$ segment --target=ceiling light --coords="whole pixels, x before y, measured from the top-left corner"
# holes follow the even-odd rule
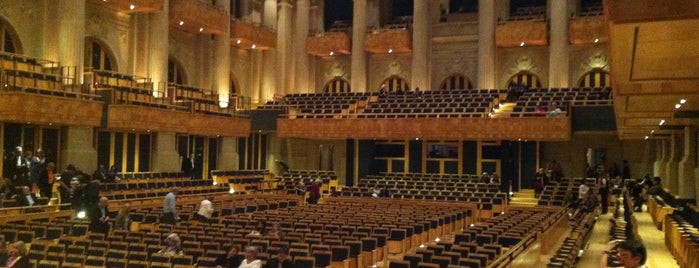
[[[525,42],[521,42],[520,44],[520,48],[521,47],[525,46]]]
[[[599,41],[599,39],[597,38],[595,38],[594,43],[598,43]]]
[[[649,139],[649,136],[645,136],[645,140]]]
[[[179,21],[179,26],[182,26],[184,23],[184,21]]]
[[[129,6],[130,10],[134,10],[135,8],[135,4],[134,6],[133,4]]]
[[[241,41],[239,38],[236,42],[236,44],[240,44],[241,42]]]
[[[686,103],[686,99],[681,99],[680,102],[680,104],[682,104]]]
[[[392,53],[393,51],[394,50],[390,49],[389,48],[388,53]]]
[[[679,109],[682,105],[680,104],[675,104],[675,109]]]
[[[254,44],[250,47],[253,49],[257,48],[256,47],[256,45]]]
[[[334,54],[334,52],[332,51],[328,54],[331,56],[335,55]]]
[[[661,120],[659,124],[661,127],[665,122],[665,120]]]
[[[656,130],[651,130],[650,134],[651,133],[652,135],[655,131]]]
[[[204,28],[202,27],[203,28],[199,28],[199,32],[203,32]]]

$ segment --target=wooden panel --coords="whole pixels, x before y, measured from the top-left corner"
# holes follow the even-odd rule
[[[673,0],[666,0],[662,1],[652,0],[604,0],[604,9],[610,21],[614,23],[626,23],[661,20],[669,20],[693,18],[699,18],[699,1]]]
[[[224,136],[247,137],[250,131],[250,120],[238,118],[198,114],[193,114],[186,112],[147,107],[126,105],[110,105],[108,110],[108,122],[107,127],[111,129],[124,129],[140,131],[161,131],[187,133],[192,135],[213,136],[219,135]]]
[[[386,118],[370,119],[362,118],[340,119],[277,119],[278,136],[284,138],[294,137],[299,138],[334,139],[412,139],[419,138],[423,139],[486,140],[515,140],[519,139],[549,141],[566,141],[570,139],[571,133],[570,117],[561,117],[553,118],[545,117],[543,118],[416,118],[394,119]]]
[[[604,20],[604,16],[593,16],[591,17],[578,17],[571,20],[569,26],[569,38],[571,44],[586,44],[595,43],[595,39],[599,42],[606,42],[609,38],[608,26]]]
[[[329,32],[313,36],[309,36],[307,39],[306,48],[308,54],[319,56],[329,56],[331,51],[334,54],[343,54],[347,55],[351,54],[351,45],[350,38],[348,34],[344,32]]]
[[[170,0],[169,18],[171,26],[192,33],[215,34],[221,34],[230,30],[226,28],[227,23],[230,18],[225,11],[214,6],[201,1],[183,0]],[[179,24],[183,21],[182,25]]]
[[[251,49],[254,44],[256,49],[265,50],[274,48],[276,44],[276,32],[272,29],[245,21],[233,20],[231,23],[230,36],[232,45],[245,49]]]
[[[91,126],[95,127],[100,126],[103,106],[102,102],[88,100],[67,98],[16,92],[4,92],[0,94],[0,121],[17,122],[30,122],[34,124],[51,124],[81,126]]]
[[[164,0],[141,0],[119,1],[92,0],[91,0],[87,2],[97,5],[103,6],[123,12],[128,13],[148,13],[161,11],[163,8]],[[131,7],[133,4],[133,10]]]
[[[547,26],[545,21],[509,21],[505,23],[497,26],[495,35],[496,41],[496,45],[499,47],[519,47],[523,41],[528,46],[534,45],[535,46],[542,46],[548,44],[548,35]]]
[[[408,53],[412,51],[412,37],[410,31],[403,29],[390,29],[388,30],[382,30],[367,34],[365,38],[364,46],[366,51],[368,52],[380,54],[385,54],[389,53],[389,49],[394,53]]]

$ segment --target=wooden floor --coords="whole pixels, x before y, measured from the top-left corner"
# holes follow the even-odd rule
[[[638,232],[648,251],[648,258],[647,263],[648,267],[655,268],[659,267],[666,268],[680,267],[665,245],[664,232],[657,229],[653,223],[649,213],[645,211],[643,212],[638,212],[634,214],[638,223]],[[589,246],[579,261],[576,267],[583,268],[587,268],[600,267],[601,257],[604,251],[608,248],[611,213],[600,216],[593,229],[589,242]]]

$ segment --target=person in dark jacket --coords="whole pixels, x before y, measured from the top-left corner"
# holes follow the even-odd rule
[[[228,253],[221,255],[217,258],[215,263],[217,268],[238,268],[245,257],[244,255],[239,254],[240,250],[240,246],[234,245],[229,251]]]
[[[264,268],[289,268],[293,267],[293,265],[289,256],[289,248],[285,246],[282,246],[279,250],[275,258],[270,258],[264,266]]]

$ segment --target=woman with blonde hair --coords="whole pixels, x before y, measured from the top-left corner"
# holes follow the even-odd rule
[[[29,259],[26,255],[27,255],[27,247],[23,241],[18,241],[13,243],[11,249],[10,247],[9,256],[5,264],[1,264],[8,268],[29,268],[33,267]]]
[[[116,217],[114,224],[114,228],[118,230],[130,230],[130,225],[131,221],[129,217],[129,215],[131,211],[130,205],[129,203],[125,203],[120,209]]]

